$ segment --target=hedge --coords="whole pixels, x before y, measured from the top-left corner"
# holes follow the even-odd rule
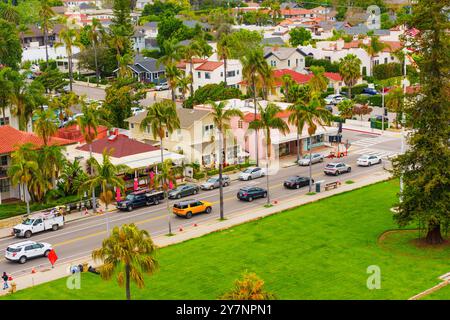
[[[388,63],[386,64],[381,64],[374,66],[373,75],[375,79],[380,80],[388,79],[390,78],[402,76],[402,65],[399,63]]]
[[[199,180],[204,178],[205,177],[205,173],[203,172],[197,172],[199,173],[194,173],[193,176],[193,178]]]
[[[219,172],[219,170],[218,169],[214,169],[209,171],[208,171],[205,173],[209,176],[212,176],[218,174]]]
[[[338,73],[339,71],[339,63],[335,62],[332,62],[326,59],[315,59],[311,56],[307,56],[305,59],[305,67],[316,66],[320,66],[324,67],[326,72],[333,72]]]
[[[184,103],[184,108],[191,108],[195,105],[202,104],[208,101],[219,101],[242,97],[242,93],[239,89],[225,86],[224,81],[219,84],[208,84],[196,90],[193,95],[188,98]]]
[[[361,84],[357,85],[356,84],[353,88],[352,86],[351,92],[353,97],[357,95],[358,95],[362,94],[364,89],[368,87],[368,84]],[[348,87],[342,87],[341,92],[341,94],[346,95],[348,95]]]
[[[382,129],[382,122],[380,121],[371,121],[371,128],[380,129]],[[385,129],[389,128],[389,124],[388,121],[385,121],[384,124],[384,129]]]

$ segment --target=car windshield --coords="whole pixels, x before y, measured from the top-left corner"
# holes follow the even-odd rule
[[[128,195],[127,195],[125,199],[129,201],[132,201],[134,199],[134,195],[130,194]]]
[[[286,180],[290,181],[294,181],[297,180],[298,177],[290,177]]]
[[[174,207],[180,209],[185,209],[189,206],[186,204],[174,204]]]
[[[6,251],[11,252],[20,252],[21,250],[21,248],[14,248],[8,247],[6,250]]]
[[[361,159],[367,159],[370,157],[368,155],[364,155],[359,158]]]
[[[251,173],[253,169],[252,168],[248,168],[250,169],[246,169],[245,171],[242,172],[247,173]]]
[[[326,167],[329,168],[333,168],[337,165],[333,164],[327,164]]]
[[[309,159],[310,157],[309,153],[308,155],[306,155],[302,158],[306,159]],[[314,155],[313,156],[314,158]]]
[[[215,178],[211,178],[206,181],[209,183],[213,183],[217,181],[217,179]]]
[[[26,219],[26,220],[22,222],[22,224],[27,225],[32,225],[34,223],[34,219]]]

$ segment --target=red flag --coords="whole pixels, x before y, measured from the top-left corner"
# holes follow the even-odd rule
[[[54,249],[53,249],[49,252],[48,257],[48,259],[52,265],[53,266],[57,260],[58,258]]]

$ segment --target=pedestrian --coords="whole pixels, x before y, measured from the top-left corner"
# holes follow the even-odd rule
[[[154,101],[156,101],[157,95],[156,91],[153,96],[154,97]]]
[[[4,282],[3,289],[4,290],[8,289],[9,288],[8,281],[9,278],[7,274],[5,273],[7,272],[3,272],[2,278]]]

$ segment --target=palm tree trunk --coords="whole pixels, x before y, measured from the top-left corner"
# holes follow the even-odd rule
[[[95,43],[93,42],[94,57],[96,72],[96,78],[97,82],[96,86],[98,87],[99,85],[99,81],[100,77],[99,73],[98,62],[97,51]]]
[[[269,181],[269,162],[270,152],[269,150],[271,142],[270,139],[270,130],[268,130],[267,135],[268,135],[266,139],[267,140],[266,149],[266,173],[265,171],[266,176],[267,194],[267,205],[270,205],[270,197],[269,186],[270,188]]]
[[[224,61],[224,81],[226,87],[227,85],[227,60],[225,56]]]
[[[300,160],[300,136],[299,127],[297,127],[297,163],[298,165],[298,161]]]
[[[254,120],[256,120],[257,111],[256,96],[256,84],[254,78],[252,82],[253,93],[254,111]],[[259,160],[258,143],[258,132],[259,131],[255,130],[255,150],[256,166],[259,166]]]
[[[69,87],[71,92],[72,92],[73,78],[73,72],[72,68],[73,70],[72,63],[72,56],[70,55],[68,56],[69,70]]]
[[[348,88],[348,99],[351,99],[351,92],[352,86],[349,85]]]
[[[190,72],[191,80],[192,80],[190,84],[190,96],[193,96],[194,92],[193,83],[193,62],[191,58],[190,63]]]
[[[27,211],[28,216],[30,213],[30,207],[29,203],[28,188],[27,183],[24,183],[23,185],[23,189],[24,199],[26,203]]]
[[[171,89],[171,93],[172,101],[175,102],[176,100],[175,93],[175,89],[173,86]]]
[[[125,274],[126,280],[125,278],[126,294],[126,298],[127,300],[131,300],[130,280],[130,266],[127,264],[125,267]]]
[[[96,213],[96,201],[95,192],[95,188],[92,188],[92,202],[93,212]],[[90,158],[92,158],[92,145],[90,142],[89,147]],[[92,167],[90,170],[90,175],[92,178]]]
[[[309,135],[309,192],[313,191],[312,190],[312,160],[311,162],[312,156],[312,137],[313,136]]]
[[[44,43],[45,47],[46,61],[46,65],[47,69],[49,65],[48,46],[48,35],[47,24],[45,21],[43,30],[44,32]]]
[[[224,218],[224,210],[223,187],[223,183],[222,179],[223,173],[223,162],[222,143],[222,139],[223,139],[221,130],[219,130],[219,176],[219,180],[220,208],[220,219],[223,220]]]

